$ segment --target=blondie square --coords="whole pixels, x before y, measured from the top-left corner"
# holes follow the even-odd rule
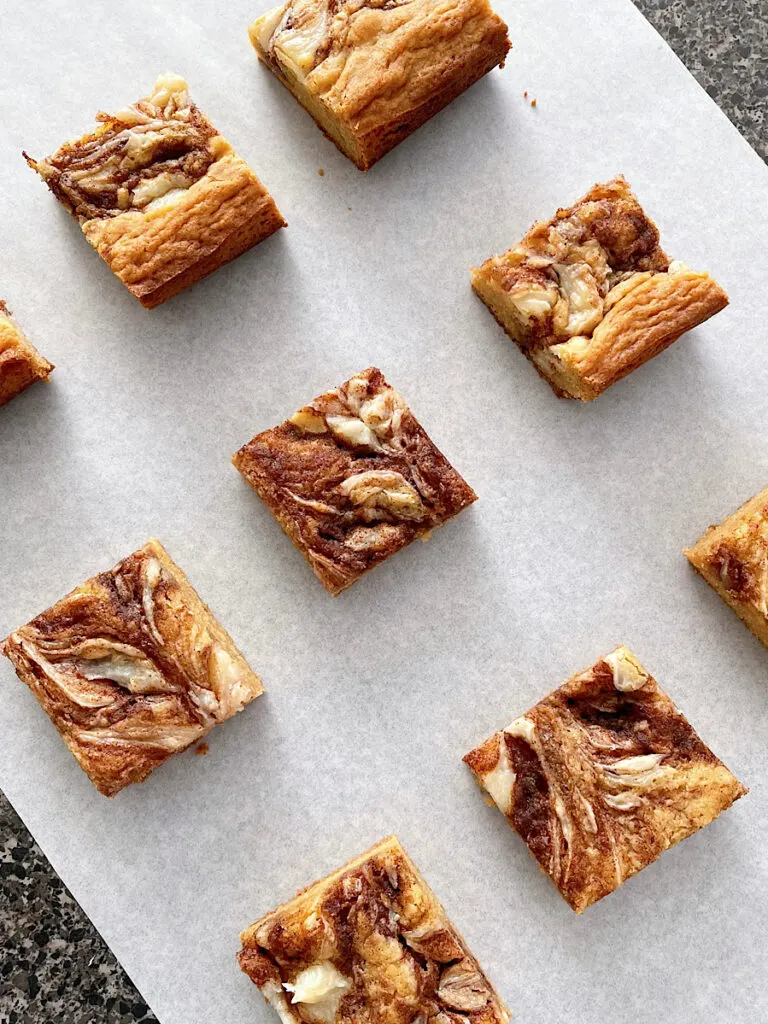
[[[260,59],[303,105],[338,148],[362,170],[368,170],[376,161],[498,64],[502,64],[510,46],[505,23],[491,10],[488,0],[289,0],[255,20],[248,33]]]
[[[5,404],[37,380],[46,380],[55,367],[39,354],[32,344],[28,341],[9,311],[4,301],[0,300],[0,406]]]
[[[281,425],[257,435],[233,456],[233,463],[265,503],[331,594],[338,594],[365,573],[416,538],[426,539],[432,531],[477,499],[474,492],[437,449],[409,409],[402,397],[386,382],[380,370],[370,367],[334,390],[321,395]]]
[[[595,186],[571,208],[560,209],[550,222],[537,222],[520,243],[500,256],[492,257],[472,271],[472,286],[503,328],[560,397],[591,400],[727,305],[728,299],[722,288],[705,273],[694,272],[678,261],[671,261],[659,246],[659,231],[642,209],[623,176]]]
[[[2,652],[11,660],[20,678],[28,685],[99,792],[110,797],[131,783],[143,781],[155,767],[204,737],[213,726],[233,716],[263,691],[260,680],[159,542],[154,539],[111,569],[90,579],[46,611],[11,634],[2,644]]]
[[[247,929],[241,937],[240,965],[277,1012],[283,1024],[500,1024],[508,1022],[509,1014],[456,929],[396,837],[389,837],[333,874],[301,891],[297,896]]]
[[[690,563],[733,610],[761,642],[768,647],[768,488],[765,488],[717,526],[710,526],[693,547],[684,551]]]
[[[156,306],[238,256],[285,225],[269,192],[191,100],[185,80],[167,73],[158,79],[150,96],[113,114],[98,113],[99,129],[67,144],[47,159],[37,161],[24,154],[30,166],[39,173],[55,196],[76,217],[87,239],[127,288],[148,309]]]
[[[650,675],[625,647],[619,647],[585,671],[577,674],[502,731],[497,733],[463,758],[572,909],[578,913],[611,892],[669,848],[709,823],[748,791],[712,753]]]

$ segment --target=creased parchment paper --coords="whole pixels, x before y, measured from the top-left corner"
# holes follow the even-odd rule
[[[521,1024],[693,1024],[768,1020],[765,978],[768,654],[686,564],[680,548],[768,482],[766,346],[768,170],[627,0],[498,0],[515,45],[508,61],[364,176],[334,149],[281,86],[255,61],[245,27],[263,8],[252,0],[137,0],[126,6],[29,2],[3,11],[0,92],[0,292],[56,372],[0,412],[0,636],[157,534],[264,678],[267,694],[211,735],[208,757],[180,756],[110,802],[96,793],[8,662],[0,665],[0,785],[164,1024],[228,1024],[273,1018],[235,961],[239,929],[390,831],[398,833]],[[580,919],[572,914],[496,810],[486,806],[460,757],[567,677],[622,641],[630,646],[751,793],[708,829],[679,846]],[[290,227],[167,305],[147,314],[110,273],[20,157],[22,147],[39,157],[90,126],[93,113],[133,102],[168,68],[188,77],[195,101],[270,187]],[[660,229],[669,254],[715,275],[731,295],[730,308],[587,407],[557,400],[469,290],[468,267],[516,242],[530,224],[617,172],[624,172]],[[237,446],[370,363],[380,366],[481,499],[473,508],[333,601],[228,461]]]

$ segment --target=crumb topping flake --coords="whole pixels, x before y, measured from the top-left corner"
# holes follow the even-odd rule
[[[46,159],[37,161],[27,156],[28,164],[40,174],[54,194],[81,223],[96,218],[113,217],[130,210],[161,211],[179,201],[193,184],[204,176],[212,164],[229,150],[229,146],[190,99],[186,81],[178,76],[169,73],[159,77],[150,96],[113,114],[99,113],[96,118],[102,124],[94,133],[64,144],[56,153]]]

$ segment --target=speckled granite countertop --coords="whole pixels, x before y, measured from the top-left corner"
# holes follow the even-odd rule
[[[77,1024],[149,1022],[156,1021],[114,957],[55,873],[4,797],[0,793],[0,949],[0,1020],[5,1024]],[[768,0],[635,0],[640,8],[762,157],[768,159]]]

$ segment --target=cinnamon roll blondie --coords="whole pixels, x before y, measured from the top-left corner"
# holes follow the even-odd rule
[[[0,649],[12,662],[19,676],[31,689],[83,769],[100,792],[110,797],[126,786],[143,780],[160,764],[205,736],[215,725],[233,716],[262,692],[263,686],[227,633],[200,599],[184,574],[157,540],[152,540],[111,569],[92,578],[37,617],[12,633]]]
[[[8,309],[4,301],[0,300],[0,407],[9,401],[34,382],[40,380],[47,380],[54,366],[41,355],[27,339]]]
[[[247,929],[241,937],[243,947],[238,957],[240,965],[285,1024],[508,1024],[508,1011],[427,884],[394,835],[304,891]]]
[[[547,222],[537,222],[519,244],[502,255],[490,258],[472,270],[472,286],[504,329],[560,397],[591,400],[727,305],[727,295],[712,278],[669,258],[660,247],[657,226],[647,217],[623,176],[594,186],[582,199]]]
[[[155,307],[271,235],[285,224],[269,192],[190,98],[186,81],[176,75],[161,75],[149,96],[113,114],[98,113],[98,130],[66,144],[44,161],[23,156],[80,224],[87,239],[127,288],[147,308]]]
[[[265,503],[309,563],[325,588],[334,596],[416,538],[427,539],[430,533],[477,499],[475,493],[437,449],[401,397],[375,368],[369,368],[302,408],[281,425],[257,435],[233,456],[232,462]]]
[[[768,648],[768,488],[765,488],[716,526],[710,526],[692,548],[685,549],[684,553],[693,567],[736,613],[755,636]]]
[[[490,9],[488,0],[289,0],[258,18],[248,32],[259,57],[313,117],[324,132],[361,170],[367,170],[380,158],[498,64],[502,64],[510,46],[505,23]]]
[[[625,647],[620,647],[568,681],[503,730],[495,734],[463,759],[574,911],[578,913],[611,892],[670,847],[708,824],[747,791],[705,744],[651,676]]]

